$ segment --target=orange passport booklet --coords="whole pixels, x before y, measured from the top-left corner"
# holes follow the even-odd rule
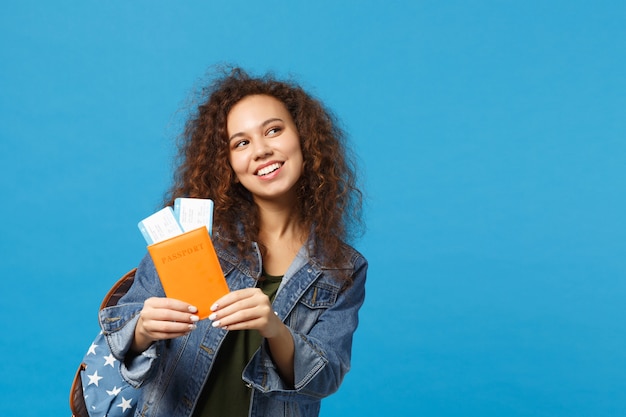
[[[211,314],[210,307],[221,297],[229,292],[229,290],[216,253],[206,227],[201,227],[163,241],[148,246],[148,251],[151,256],[167,297],[183,301],[197,307],[199,319],[204,319]]]

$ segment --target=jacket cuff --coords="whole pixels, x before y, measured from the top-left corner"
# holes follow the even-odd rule
[[[120,372],[123,378],[131,385],[136,388],[140,387],[149,374],[154,362],[158,357],[157,344],[152,345],[142,353],[137,355],[129,353],[134,337],[135,328],[139,318],[139,313],[141,306],[139,303],[139,310],[129,313],[128,305],[123,308],[115,306],[103,309],[99,312],[101,326],[106,340],[112,353],[120,362]]]
[[[246,368],[244,369],[243,378],[249,385],[264,393],[275,392],[281,392],[288,395],[298,393],[312,381],[324,368],[328,362],[323,352],[313,344],[303,335],[296,333],[288,327],[294,342],[294,387],[288,386],[281,378],[275,365],[270,356],[267,343],[263,343]]]

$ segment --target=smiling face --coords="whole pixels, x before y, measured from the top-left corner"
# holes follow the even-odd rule
[[[292,204],[296,197],[296,185],[302,174],[303,168],[303,157],[298,132],[291,116],[282,102],[273,97],[265,95],[252,95],[244,98],[233,107],[227,116],[227,129],[229,140],[229,158],[231,166],[238,180],[253,196],[256,202],[263,200]]]

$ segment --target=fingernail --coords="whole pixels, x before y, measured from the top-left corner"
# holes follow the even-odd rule
[[[219,327],[220,325],[220,321],[218,320],[219,321],[214,321],[212,324],[213,327]]]
[[[195,315],[191,315],[190,318],[190,319],[192,322],[196,322],[199,321],[199,316]]]
[[[194,324],[190,324],[188,327],[190,331],[192,331],[196,329],[198,327]]]
[[[189,306],[188,309],[189,312],[192,313],[196,313],[198,311],[196,307],[194,306]]]
[[[217,315],[216,313],[213,313],[208,316],[209,320],[214,321],[216,319]]]
[[[215,304],[213,304],[210,308],[211,311],[215,311],[219,306],[216,302]]]

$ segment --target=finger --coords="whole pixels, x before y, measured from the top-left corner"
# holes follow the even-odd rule
[[[258,319],[259,320],[244,321],[231,324],[224,324],[220,326],[216,326],[230,331],[233,330],[259,330],[265,327],[267,325],[262,320]]]
[[[167,335],[176,334],[184,334],[194,329],[196,325],[195,323],[183,322],[161,321],[148,320],[144,320],[142,324],[145,330],[152,334],[169,334]]]
[[[247,288],[245,289],[237,290],[230,292],[219,299],[209,308],[213,311],[219,310],[243,300],[247,299],[253,296],[258,293],[262,293],[260,289],[256,288]]]
[[[138,324],[138,328],[140,332],[148,337],[149,339],[154,340],[169,339],[185,335],[191,331],[195,330],[197,318],[191,321],[192,322],[155,320],[141,316]]]
[[[184,336],[191,332],[194,329],[188,329],[188,330],[181,332],[152,332],[148,333],[152,341],[162,340],[173,339],[175,338]]]
[[[212,327],[228,328],[234,330],[232,326],[237,325],[237,329],[259,329],[267,325],[272,314],[272,309],[269,304],[261,303],[256,303],[243,307],[242,304],[247,304],[244,300],[227,308],[211,314],[208,318],[213,321]]]
[[[143,309],[140,313],[141,318],[145,321],[151,322],[180,323],[195,323],[200,319],[197,315],[186,312],[182,312],[174,310],[162,309],[156,309],[148,307]]]
[[[250,320],[262,316],[271,310],[271,304],[268,297],[260,291],[259,292],[249,297],[240,299],[224,307],[220,307],[209,315],[209,320],[214,321],[223,319],[227,319],[228,323],[232,323]]]
[[[148,306],[152,308],[159,309],[173,310],[177,311],[186,312],[197,313],[197,308],[183,301],[172,298],[162,297],[151,297],[145,301],[144,306]]]
[[[280,327],[284,325],[278,316],[270,309],[269,313],[261,315],[257,317],[251,317],[247,319],[238,320],[245,317],[242,311],[223,320],[218,320],[212,323],[213,326],[231,331],[234,330],[249,330],[251,329],[259,331],[262,337],[271,338],[280,333]]]

